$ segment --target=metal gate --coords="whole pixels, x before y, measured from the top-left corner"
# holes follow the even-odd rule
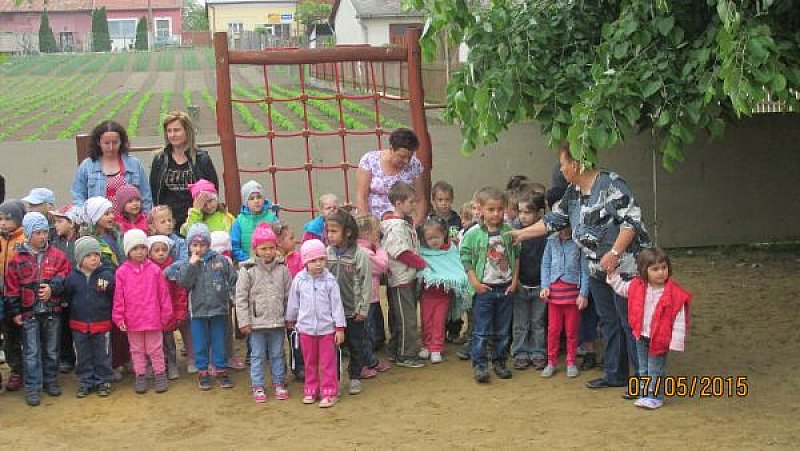
[[[419,41],[420,31],[415,28],[405,31],[404,46],[379,47],[365,46],[341,46],[317,49],[268,49],[264,51],[229,51],[227,33],[219,32],[213,35],[216,61],[217,125],[223,157],[223,178],[227,207],[233,214],[240,209],[240,173],[266,173],[270,177],[273,203],[280,204],[281,191],[275,176],[279,173],[305,173],[308,190],[308,205],[280,205],[283,211],[314,214],[316,210],[313,171],[342,171],[344,203],[352,205],[353,198],[347,174],[358,166],[347,158],[353,153],[348,147],[346,137],[374,135],[379,149],[384,147],[385,136],[392,131],[383,128],[380,109],[387,102],[407,103],[411,127],[419,138],[420,146],[416,154],[424,166],[423,174],[426,190],[422,197],[427,206],[430,198],[430,173],[432,166],[431,143],[425,116]],[[259,95],[246,98],[233,97],[230,68],[235,65],[256,66],[263,75]],[[235,129],[233,111],[236,104],[258,104],[266,114],[266,130],[259,133],[247,133]],[[309,101],[333,101],[338,109],[338,127],[328,131],[316,130],[309,125]],[[264,140],[264,159],[270,163],[262,168],[240,167],[237,151],[237,138]],[[280,131],[273,120],[273,108],[282,102],[299,102],[302,106],[302,129],[298,131]],[[355,129],[347,127],[343,103],[354,100],[365,101],[374,109],[374,124],[370,123],[368,129]],[[334,149],[324,149],[337,155],[342,160],[337,164],[317,164],[312,160],[309,143],[311,136],[336,136],[340,144]],[[299,89],[296,95],[276,95],[270,84],[275,72],[288,67],[297,70]],[[387,89],[384,65],[393,63],[406,67],[407,88],[398,95],[390,94]],[[278,156],[287,150],[284,144],[288,138],[302,138],[305,143],[303,164],[286,165],[279,162]],[[330,75],[330,93],[323,93],[309,89],[309,82],[321,72]],[[359,88],[346,93],[347,82],[344,67],[359,67]]]

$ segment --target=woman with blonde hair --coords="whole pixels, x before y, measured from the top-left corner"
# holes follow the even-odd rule
[[[202,179],[209,181],[219,190],[218,176],[208,152],[196,148],[196,144],[193,124],[187,113],[180,111],[172,111],[166,115],[162,122],[165,141],[165,148],[154,157],[151,168],[150,177],[150,183],[154,204],[170,206],[175,220],[174,230],[179,231],[186,220],[189,208],[193,206],[193,200],[188,186]]]

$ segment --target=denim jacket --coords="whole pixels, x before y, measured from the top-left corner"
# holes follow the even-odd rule
[[[581,251],[572,239],[561,240],[558,233],[553,233],[548,237],[541,265],[541,288],[548,288],[555,282],[560,279],[564,282],[579,285],[579,292],[581,296],[589,296],[589,278],[588,261]]]
[[[71,193],[75,207],[82,207],[88,198],[96,196],[106,196],[106,187],[107,177],[102,171],[101,162],[87,157],[79,166],[74,178],[71,188]],[[141,195],[143,213],[149,212],[152,207],[152,199],[150,186],[143,166],[140,160],[124,152],[121,156],[125,171],[125,179],[127,183],[136,187]]]

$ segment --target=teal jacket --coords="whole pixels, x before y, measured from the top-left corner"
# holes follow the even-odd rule
[[[488,251],[489,239],[489,234],[484,224],[480,224],[471,228],[464,236],[460,245],[460,251],[461,261],[464,266],[465,271],[473,270],[478,280],[482,282],[484,274]],[[504,224],[500,228],[504,245],[508,251],[507,256],[509,267],[514,268],[516,260],[520,250],[520,246],[513,244],[513,238],[509,233],[512,229],[510,225]]]
[[[230,233],[231,239],[232,250],[231,254],[234,261],[238,263],[249,259],[251,255],[251,241],[254,230],[259,223],[265,222],[272,223],[277,222],[278,219],[267,200],[261,213],[257,214],[253,214],[246,206],[242,206],[240,213],[233,222]]]

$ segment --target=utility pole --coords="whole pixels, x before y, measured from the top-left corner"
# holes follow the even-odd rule
[[[148,15],[147,19],[148,23],[148,51],[153,49],[155,33],[155,24],[153,18],[153,13],[152,4],[151,0],[147,0]]]

